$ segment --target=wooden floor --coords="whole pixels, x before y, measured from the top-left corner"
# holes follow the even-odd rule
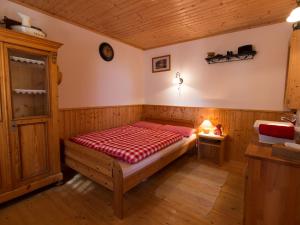
[[[13,201],[2,205],[0,209],[0,224],[7,225],[100,225],[112,225],[116,224],[129,225],[170,225],[174,224],[183,225],[231,225],[242,224],[244,183],[243,170],[242,168],[244,164],[237,164],[231,163],[219,168],[206,161],[197,161],[195,155],[187,155],[182,157],[161,171],[130,191],[125,196],[125,218],[123,221],[115,218],[111,207],[112,201],[112,193],[104,188],[79,175],[70,180],[65,185],[50,188]],[[206,193],[210,188],[200,190],[199,186],[193,185],[197,180],[206,178],[208,184],[214,184],[214,172],[229,171],[226,181],[217,198],[212,209],[207,215],[202,214],[201,207],[205,207],[206,201],[195,201],[194,196],[198,193]],[[184,195],[177,195],[179,201],[170,201],[165,196],[169,192],[168,189],[163,190],[165,195],[159,195],[158,191],[161,186],[167,184],[171,188],[179,185],[178,177],[190,180],[189,184],[185,186]],[[198,170],[201,165],[206,165],[212,177],[204,174],[198,174],[200,170]]]

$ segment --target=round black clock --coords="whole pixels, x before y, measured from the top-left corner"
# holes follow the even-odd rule
[[[100,44],[99,49],[99,53],[102,58],[106,61],[111,61],[113,59],[114,55],[114,51],[111,45],[107,43],[104,42]]]

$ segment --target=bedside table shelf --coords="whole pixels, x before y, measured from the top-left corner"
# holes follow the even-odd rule
[[[204,141],[200,141],[199,139],[198,144],[201,145],[205,145],[209,146],[218,147],[220,146],[220,144],[216,144]]]
[[[216,135],[207,134],[199,133],[197,136],[197,154],[198,160],[201,156],[201,146],[206,146],[213,147],[217,149],[218,157],[218,163],[220,166],[222,165],[224,160],[224,156],[225,142],[227,135],[220,136]]]

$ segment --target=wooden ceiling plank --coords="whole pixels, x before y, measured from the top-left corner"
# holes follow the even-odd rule
[[[158,21],[156,24],[152,24],[152,26],[147,28],[146,30],[150,30],[153,32],[159,32],[161,31],[160,27],[161,28],[165,29],[165,27],[171,28],[175,26],[175,27],[179,27],[182,28],[182,27],[187,25],[193,27],[197,27],[199,24],[203,26],[207,26],[206,25],[205,21],[209,21],[209,23],[213,22],[214,23],[218,23],[219,19],[220,18],[215,17],[207,18],[203,18],[203,20],[197,20],[197,14],[192,17],[190,15],[189,20],[184,20],[180,18],[177,19],[179,20],[175,22],[177,23],[173,23],[173,19],[170,23],[164,24],[163,25],[165,26],[159,26],[160,23]],[[233,24],[234,19],[237,19],[234,17],[238,17],[238,15],[227,15],[222,17],[223,21],[231,21]],[[268,15],[267,12],[260,14],[259,17],[253,18],[253,20],[249,22],[257,21],[257,19],[263,19],[268,20],[269,15]],[[113,35],[128,35],[134,31],[126,29],[124,29],[128,31],[128,33],[124,33],[124,31],[119,32],[121,33],[116,33],[112,32]],[[243,19],[242,21],[241,17],[239,23],[243,23]],[[281,17],[278,19],[283,19],[286,17]]]
[[[159,39],[162,40],[162,44],[158,44],[158,40],[153,43],[148,43],[152,41],[150,40],[147,42],[143,42],[142,45],[143,43],[145,47],[144,48],[146,49],[153,48],[154,43],[156,47],[161,46],[168,45],[169,43],[169,39],[167,38],[164,39],[166,40]],[[249,25],[247,23],[245,27],[245,25],[238,28],[234,28],[228,29],[226,33],[228,33],[236,31],[240,29],[248,29],[249,27]],[[222,33],[219,33],[215,32],[211,34],[206,35],[208,36],[202,36],[204,37],[213,36],[211,35],[216,35],[224,33],[222,30]],[[182,42],[187,40],[187,39],[182,40],[178,39],[179,40],[175,40],[175,42],[173,44]],[[198,38],[196,38],[190,38],[189,40],[194,40]],[[258,26],[253,25],[255,26],[251,26],[250,28],[256,27]],[[274,22],[265,24],[263,25],[271,24]],[[179,32],[182,34],[184,32],[178,31]],[[162,36],[164,36],[163,34],[162,32]],[[149,44],[148,45],[148,46],[145,45]]]
[[[147,49],[170,44],[201,38],[213,35],[225,33],[284,21],[287,15],[296,5],[294,0],[217,0],[166,0],[162,1],[156,0],[107,0],[105,1],[93,0],[88,1],[80,0],[73,1],[69,0],[49,0],[45,1],[35,0],[10,0],[45,12],[58,18],[61,18],[72,23],[125,42],[143,49]]]
[[[160,21],[156,21],[156,23],[153,21],[147,24],[148,23],[138,24],[136,27],[135,25],[136,29],[139,29],[142,25],[144,29],[153,29],[159,24],[161,24],[161,19]],[[181,22],[182,22],[182,17],[179,15],[174,15],[174,18],[171,17],[171,14],[170,17],[174,22],[175,24]],[[192,19],[196,17],[196,18],[200,18],[199,17],[197,12],[193,13],[189,13],[189,15],[188,17]],[[217,18],[217,16],[215,16],[212,14],[207,14],[212,18],[207,18],[203,17],[199,19],[206,20],[210,20],[214,18]],[[119,27],[120,31],[119,35],[120,34],[125,30],[126,31],[128,27],[126,26],[121,26]],[[116,26],[115,28],[112,24],[109,24],[109,28],[110,27],[114,30],[116,30]],[[127,26],[131,27],[132,26],[131,23],[127,23],[130,24]],[[152,25],[149,28],[148,24]],[[179,20],[181,21],[175,21],[176,20],[180,19]],[[251,13],[252,13],[252,11],[248,12]],[[168,25],[170,24],[165,24]],[[266,9],[265,11],[267,11]]]

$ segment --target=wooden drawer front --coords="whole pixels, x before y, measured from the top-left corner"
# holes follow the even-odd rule
[[[18,159],[19,174],[17,174],[18,180],[23,181],[33,178],[40,175],[46,174],[49,170],[49,162],[48,139],[48,127],[47,123],[38,123],[34,124],[23,124],[18,126],[18,140],[19,144]]]

